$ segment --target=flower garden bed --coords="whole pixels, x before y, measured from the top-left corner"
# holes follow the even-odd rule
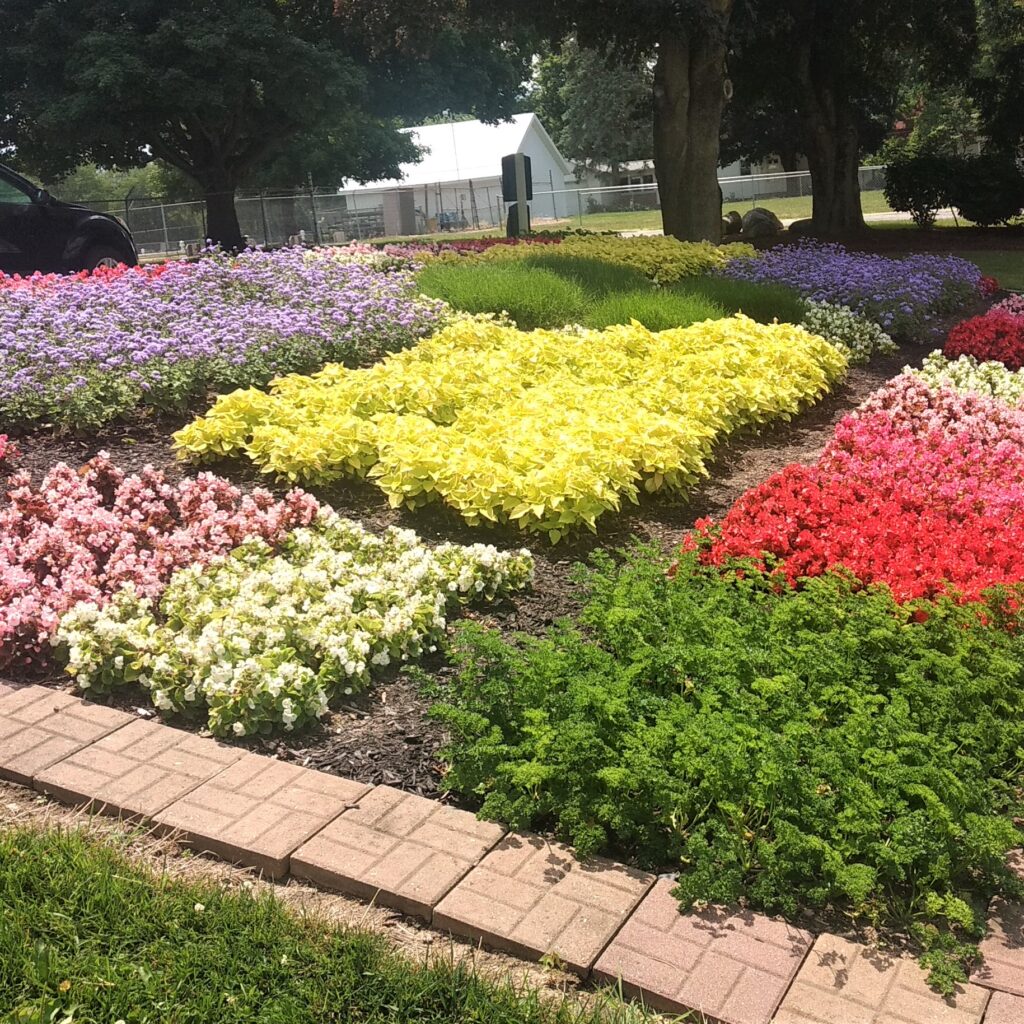
[[[195,263],[169,263],[159,269],[15,280],[0,290],[0,420],[9,428],[44,423],[74,429],[93,429],[142,408],[180,413],[213,394],[264,382],[279,374],[315,369],[330,360],[361,364],[414,343],[437,325],[442,314],[438,303],[417,297],[411,271],[329,259],[295,249],[271,253],[249,252],[238,257],[212,256]]]
[[[768,908],[839,906],[876,923],[935,925],[935,957],[974,937],[974,899],[1007,888],[998,863],[1013,839],[1010,752],[1018,744],[1016,601],[978,603],[987,586],[1020,580],[1016,515],[1024,472],[1020,377],[990,363],[930,356],[919,372],[886,384],[906,358],[922,361],[906,340],[976,300],[979,276],[955,260],[859,266],[861,292],[836,290],[854,257],[844,254],[827,287],[803,288],[808,329],[735,316],[658,333],[637,326],[523,332],[497,319],[454,314],[416,295],[407,254],[355,251],[224,258],[157,273],[10,285],[0,293],[0,309],[50,336],[103,311],[111,337],[146,334],[109,304],[117,289],[153,329],[141,362],[158,395],[117,390],[131,372],[95,339],[67,349],[93,373],[63,422],[102,425],[90,439],[29,430],[17,439],[26,470],[87,462],[102,444],[130,469],[146,456],[158,469],[122,475],[107,461],[56,470],[41,484],[13,476],[1,544],[5,672],[23,676],[69,670],[83,689],[133,704],[140,684],[161,710],[195,715],[213,732],[355,777],[434,789],[438,732],[425,713],[437,696],[453,736],[445,785],[509,821],[553,827],[586,850],[610,845],[663,867],[687,858],[680,894],[686,899],[746,897]],[[602,238],[547,247],[667,282],[695,268],[748,266],[745,254]],[[693,537],[675,570],[656,552],[600,567],[583,612],[570,566],[597,547],[623,548],[634,534],[666,548]],[[209,414],[179,430],[175,446],[227,476],[181,477],[163,423],[124,415],[142,406],[182,411],[219,392]],[[481,625],[461,630],[454,678],[443,652],[448,615],[462,606]],[[562,626],[518,652],[510,632],[544,633],[561,613],[582,614],[584,633]],[[217,352],[170,358],[202,324],[216,333]],[[439,259],[525,262],[528,245]],[[399,666],[413,659],[433,678],[434,698],[423,697]],[[954,749],[971,753],[960,774],[936,761]],[[259,388],[275,370],[308,370],[326,368]],[[252,338],[269,322],[276,333],[257,356]],[[283,491],[284,479],[315,488],[315,496]],[[896,361],[884,326],[904,339]],[[111,387],[112,406],[96,407],[100,386]],[[190,313],[189,290],[206,298]],[[534,557],[515,551],[526,535]],[[253,486],[259,470],[273,490]]]

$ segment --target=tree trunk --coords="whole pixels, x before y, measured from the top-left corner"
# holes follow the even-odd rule
[[[721,236],[721,194],[718,183],[719,141],[724,102],[725,28],[734,0],[713,0],[711,6],[722,21],[721,32],[708,29],[666,32],[659,41],[654,85],[654,155],[665,234],[692,241],[707,240],[718,242]]]
[[[856,125],[821,121],[808,129],[808,159],[812,188],[812,222],[815,235],[823,237],[837,237],[865,230],[859,183],[859,139]]]
[[[865,229],[859,189],[859,135],[855,115],[841,81],[836,78],[835,40],[831,22],[832,10],[817,4],[810,4],[801,26],[797,51],[797,74],[800,90],[800,112],[812,188],[812,219],[814,235],[832,237],[860,232]]]
[[[222,181],[204,189],[207,219],[207,237],[225,250],[232,251],[244,248],[244,240],[241,232],[234,200],[235,186]]]

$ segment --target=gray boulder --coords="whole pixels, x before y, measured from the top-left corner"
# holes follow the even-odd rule
[[[765,208],[756,207],[744,214],[742,218],[742,233],[744,237],[752,239],[772,237],[782,232],[784,227],[778,217],[771,211]]]

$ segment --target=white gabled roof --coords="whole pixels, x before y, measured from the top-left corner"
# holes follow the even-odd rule
[[[342,187],[343,191],[393,188],[399,186],[419,186],[476,179],[491,179],[501,174],[500,160],[503,156],[520,151],[529,132],[535,129],[565,174],[569,174],[571,169],[559,152],[538,118],[532,113],[516,114],[508,121],[490,124],[476,120],[429,125],[404,129],[424,152],[419,162],[401,164],[401,178],[376,181],[363,185],[347,181]]]

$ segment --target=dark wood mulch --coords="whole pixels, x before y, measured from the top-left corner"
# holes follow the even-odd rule
[[[775,425],[758,434],[737,437],[721,447],[707,480],[686,496],[654,495],[600,521],[600,535],[581,534],[553,547],[539,537],[529,541],[536,559],[536,581],[532,590],[489,607],[465,612],[509,632],[540,633],[556,619],[578,609],[578,593],[570,578],[571,568],[599,547],[615,550],[637,538],[671,550],[698,517],[722,515],[742,493],[790,462],[814,462],[829,439],[836,422],[905,365],[919,362],[928,348],[905,346],[897,357],[875,360],[871,366],[854,368],[842,385],[830,396],[789,423]],[[318,727],[293,735],[243,741],[253,748],[315,768],[375,784],[386,783],[426,795],[436,794],[441,779],[437,753],[444,740],[440,727],[426,716],[430,702],[412,679],[393,673],[344,705],[336,706]],[[124,470],[135,471],[150,463],[176,478],[184,468],[173,459],[169,436],[176,424],[142,421],[129,426],[114,426],[88,437],[55,436],[43,431],[21,437],[22,466],[38,477],[59,460],[78,466],[104,449]],[[412,512],[390,509],[385,498],[370,484],[354,483],[314,490],[318,497],[375,530],[393,524],[412,528],[429,541],[470,542],[488,540],[502,547],[522,547],[529,538],[514,529],[477,530],[468,526],[439,505]],[[251,466],[229,462],[211,467],[247,487],[266,482]],[[155,714],[142,693],[128,688],[111,697],[113,704],[149,716]],[[440,655],[435,656],[422,667],[439,682],[450,672]],[[36,682],[66,688],[66,678],[53,674]]]

